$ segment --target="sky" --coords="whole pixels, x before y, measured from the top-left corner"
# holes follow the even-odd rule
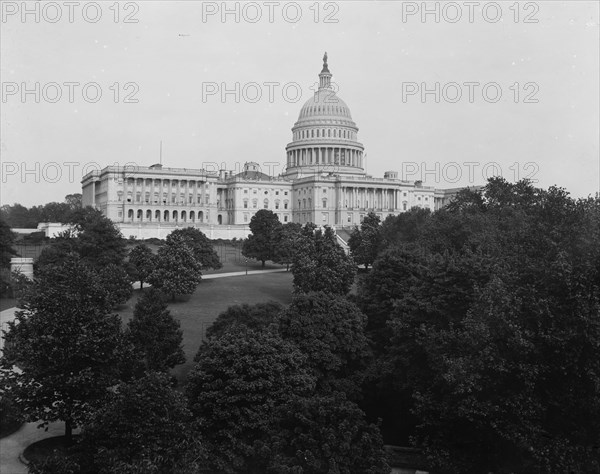
[[[555,185],[566,188],[575,198],[593,195],[600,190],[599,111],[599,1],[566,1],[526,2],[405,2],[351,1],[327,2],[159,2],[2,2],[0,61],[2,96],[0,117],[1,205],[19,203],[28,206],[63,200],[67,194],[81,192],[82,173],[110,166],[148,166],[161,161],[165,167],[215,170],[223,167],[237,171],[247,160],[259,163],[269,174],[280,174],[285,164],[285,147],[292,139],[291,131],[302,105],[314,93],[325,50],[338,94],[346,102],[359,129],[358,138],[365,145],[367,174],[382,178],[384,171],[397,171],[400,178],[442,188],[484,184],[488,176],[499,175],[512,182],[527,177],[542,189]]]

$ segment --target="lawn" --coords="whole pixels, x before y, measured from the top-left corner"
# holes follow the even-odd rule
[[[273,300],[285,304],[289,304],[292,296],[292,274],[284,272],[266,274],[219,278],[202,281],[192,296],[186,301],[178,301],[174,303],[169,303],[169,309],[174,317],[180,321],[183,332],[183,339],[184,349],[187,360],[185,364],[175,367],[173,372],[180,382],[184,381],[187,374],[193,365],[193,359],[204,337],[206,329],[215,320],[218,315],[232,305],[247,303],[252,304]],[[141,292],[136,290],[133,297],[129,300],[126,307],[118,311],[124,323],[128,322],[132,316],[135,303]]]

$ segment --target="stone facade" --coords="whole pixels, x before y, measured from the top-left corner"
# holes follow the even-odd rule
[[[442,190],[398,179],[396,171],[386,172],[383,178],[375,178],[366,174],[364,167],[364,146],[358,141],[358,129],[345,102],[337,96],[331,85],[331,76],[325,55],[318,91],[304,104],[292,129],[292,141],[286,147],[286,170],[279,176],[264,175],[257,163],[246,163],[239,174],[231,171],[211,172],[201,169],[167,168],[159,164],[147,167],[124,167],[111,166],[87,174],[82,181],[83,204],[96,207],[112,220],[120,225],[125,236],[134,235],[163,234],[155,229],[194,225],[202,229],[211,226],[229,226],[228,232],[217,231],[218,235],[244,234],[253,215],[260,209],[268,209],[277,214],[281,222],[295,222],[342,227],[358,225],[368,212],[374,212],[382,218],[404,212],[415,206],[434,210],[443,206],[460,189]]]

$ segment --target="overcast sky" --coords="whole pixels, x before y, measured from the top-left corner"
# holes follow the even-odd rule
[[[60,1],[23,16],[21,2],[2,2],[1,44],[2,106],[1,118],[2,204],[20,203],[27,206],[62,200],[66,194],[80,192],[82,171],[110,165],[150,165],[159,161],[161,139],[163,166],[185,168],[239,168],[245,161],[257,161],[267,172],[279,174],[285,162],[285,149],[302,104],[312,96],[325,51],[340,97],[348,104],[366,150],[367,173],[380,178],[386,170],[398,170],[400,177],[440,188],[484,184],[486,175],[501,174],[510,181],[529,176],[541,187],[559,185],[578,198],[597,193],[600,185],[599,118],[599,1],[483,2],[473,7],[467,2],[425,2],[431,12],[423,16],[422,2],[283,2],[227,3],[231,12],[223,17],[222,2],[78,2],[71,7]],[[33,91],[23,96],[23,87]]]

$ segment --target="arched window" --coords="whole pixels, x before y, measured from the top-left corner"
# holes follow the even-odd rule
[[[176,210],[172,212],[172,217],[174,222],[178,221],[178,210],[177,212]]]
[[[161,211],[157,210],[155,212],[155,220],[158,222],[160,222],[160,212]]]
[[[151,221],[152,219],[152,212],[151,210],[147,210],[146,213],[146,219],[147,221]]]
[[[163,222],[168,222],[169,220],[169,211],[167,210],[165,210],[163,214]]]
[[[132,221],[133,221],[134,215],[134,211],[130,209],[128,212],[128,218]]]
[[[187,216],[186,211],[182,211],[181,214],[181,219],[183,222],[187,222],[186,221]]]
[[[137,220],[139,221],[143,220],[143,212],[141,209],[137,211]]]
[[[203,211],[199,211],[197,217],[197,221],[201,223],[203,222]]]
[[[189,216],[190,222],[195,222],[195,213],[194,211],[190,211],[190,215]]]

